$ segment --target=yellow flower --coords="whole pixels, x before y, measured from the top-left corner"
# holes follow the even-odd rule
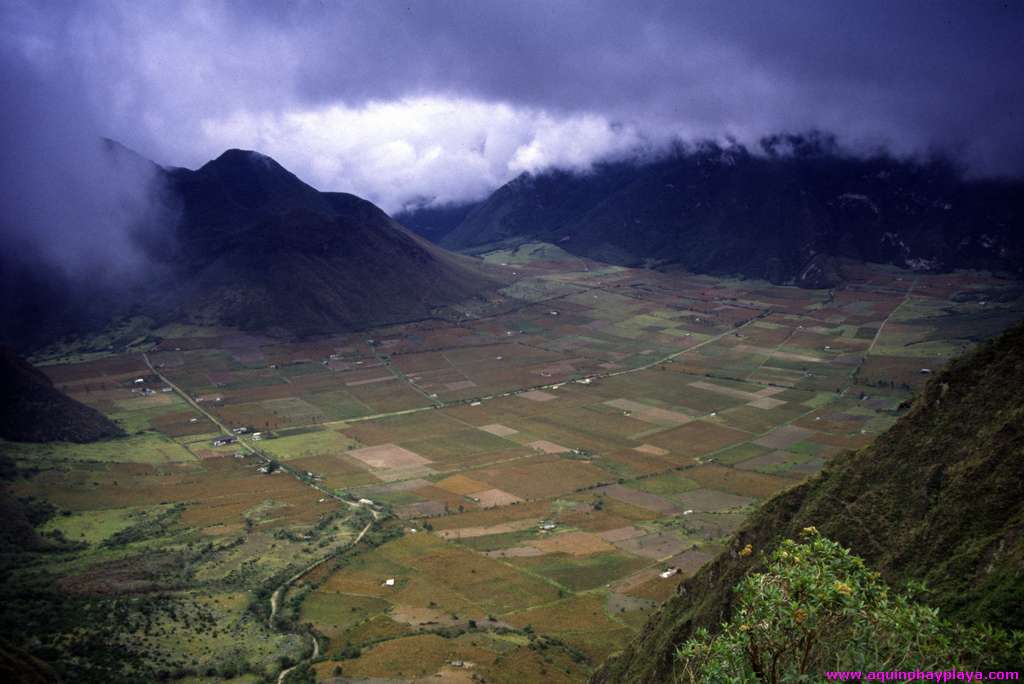
[[[818,535],[819,533],[815,526],[809,526],[802,529],[802,533],[806,535],[811,536]]]
[[[839,593],[845,595],[849,595],[852,593],[852,589],[847,583],[837,581],[834,585],[834,589]]]
[[[740,552],[740,557],[748,557],[753,553],[753,549],[751,544],[747,544]]]

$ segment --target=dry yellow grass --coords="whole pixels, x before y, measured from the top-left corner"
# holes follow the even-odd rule
[[[477,481],[460,474],[458,474],[439,481],[434,486],[459,495],[467,495],[492,488],[488,484]]]
[[[616,548],[596,534],[584,532],[569,532],[556,534],[546,538],[529,542],[531,546],[548,553],[565,553],[577,556],[587,555],[595,553],[614,551]]]

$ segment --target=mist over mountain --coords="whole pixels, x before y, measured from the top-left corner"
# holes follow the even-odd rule
[[[373,204],[349,194],[318,192],[264,154],[232,149],[194,171],[179,168],[163,169],[109,142],[107,153],[126,158],[152,176],[169,211],[129,235],[135,267],[124,283],[108,279],[82,286],[88,274],[65,270],[48,255],[29,252],[0,259],[0,277],[15,296],[4,303],[5,337],[26,348],[101,326],[118,316],[143,315],[156,320],[228,325],[297,335],[316,334],[429,317],[436,307],[476,296],[497,284],[475,260],[448,253],[407,231]]]
[[[1024,77],[1024,4],[997,0],[784,0],[564,0],[320,1],[0,0],[0,606],[0,682],[174,683],[507,682],[518,684],[793,684],[843,669],[891,672],[1024,670]]]
[[[95,229],[100,214],[78,225],[85,248],[46,247],[24,231],[7,230],[10,249],[0,256],[0,284],[14,294],[0,304],[6,339],[26,349],[130,315],[308,334],[428,317],[435,307],[473,296],[495,285],[476,260],[454,255],[411,233],[374,205],[352,195],[317,191],[265,154],[232,149],[195,170],[160,167],[113,141],[99,143],[98,179],[110,185],[101,201],[110,225]],[[591,172],[550,171],[519,176],[482,202],[409,209],[397,215],[419,234],[447,248],[472,252],[528,241],[549,241],[574,254],[616,264],[684,268],[699,273],[739,275],[820,289],[842,282],[841,258],[883,263],[920,271],[974,268],[1020,275],[1024,266],[1024,183],[1016,180],[967,178],[953,165],[940,159],[925,162],[853,155],[839,149],[827,135],[781,135],[763,139],[759,150],[710,143],[677,147],[668,155],[600,163]],[[57,222],[61,216],[44,213],[31,221]]]
[[[54,51],[41,61],[15,46],[0,40],[0,70],[11,93],[0,108],[0,145],[4,151],[0,172],[0,290],[8,296],[0,297],[0,338],[23,345],[44,342],[105,320],[110,310],[153,276],[155,264],[149,256],[162,250],[162,240],[170,236],[175,214],[174,199],[167,195],[162,168],[107,137],[91,102],[92,93],[81,81],[74,61]]]
[[[625,265],[677,265],[701,273],[734,274],[809,287],[828,287],[843,280],[835,258],[841,257],[931,271],[972,268],[1021,274],[1024,260],[1024,183],[1017,180],[970,179],[946,161],[897,160],[887,156],[859,157],[841,152],[827,137],[779,136],[765,139],[757,153],[740,145],[724,147],[711,143],[680,149],[657,161],[636,164],[618,163],[598,165],[592,173],[576,174],[557,170],[534,175],[524,174],[497,190],[440,241],[445,247],[474,251],[491,244],[543,239],[578,255]]]

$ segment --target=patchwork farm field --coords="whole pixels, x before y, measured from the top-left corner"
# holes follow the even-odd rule
[[[538,245],[484,257],[516,272],[515,282],[493,298],[440,312],[437,319],[320,339],[287,340],[222,329],[154,329],[146,351],[83,357],[62,348],[60,357],[34,359],[60,389],[120,422],[129,436],[89,446],[0,444],[16,471],[15,492],[41,503],[37,529],[53,544],[11,573],[12,587],[32,587],[37,574],[55,579],[45,610],[28,611],[34,632],[51,634],[40,648],[51,656],[65,654],[85,679],[137,675],[201,681],[272,681],[295,662],[308,661],[321,681],[579,681],[626,642],[679,583],[715,556],[758,503],[820,471],[840,452],[865,446],[896,420],[904,401],[952,356],[1024,315],[1024,302],[1013,284],[982,273],[917,274],[879,266],[846,265],[849,283],[832,291],[801,290],[754,281],[611,267],[568,257],[555,247]],[[83,615],[108,625],[108,648],[92,660],[79,657]],[[118,671],[117,654],[136,671]]]

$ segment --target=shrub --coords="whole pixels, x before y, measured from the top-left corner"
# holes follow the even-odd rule
[[[940,618],[936,610],[912,601],[909,594],[892,594],[888,586],[856,556],[842,546],[822,536],[812,527],[804,530],[805,543],[786,540],[773,552],[766,572],[747,576],[736,587],[737,601],[732,619],[714,637],[703,628],[676,650],[682,682],[714,684],[766,682],[776,684],[816,681],[826,671],[847,670],[851,671],[981,669],[1016,661],[1024,644],[1024,635],[989,628],[957,625]]]

